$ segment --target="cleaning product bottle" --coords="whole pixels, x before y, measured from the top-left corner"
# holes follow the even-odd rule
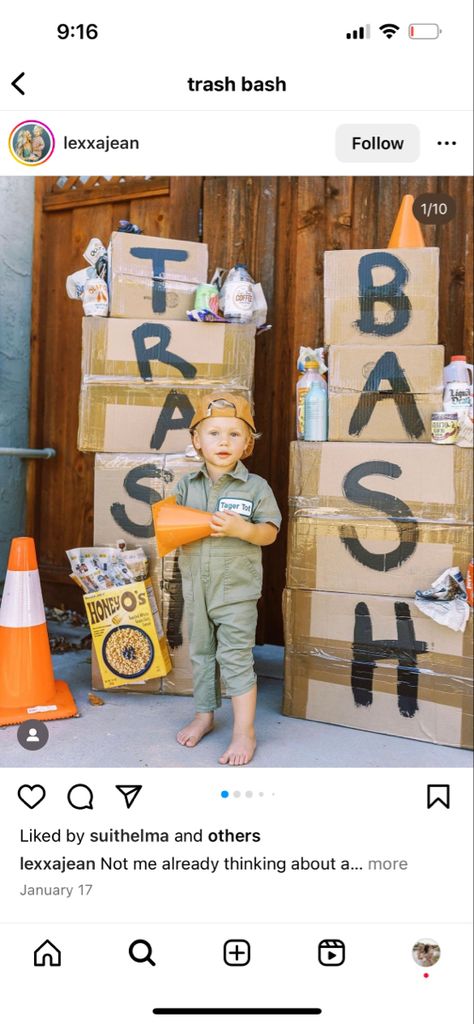
[[[328,434],[328,401],[327,386],[322,377],[318,374],[318,379],[312,381],[311,386],[304,399],[304,441],[326,441]]]
[[[237,263],[228,273],[224,286],[224,305],[223,310],[225,319],[236,323],[248,323],[252,320],[254,299],[253,281],[245,264]]]
[[[322,379],[318,371],[319,363],[310,359],[305,364],[305,371],[298,380],[296,386],[296,432],[298,440],[304,440],[305,433],[304,430],[304,406],[305,398],[313,382]]]
[[[468,412],[472,409],[473,399],[473,365],[467,364],[465,355],[451,357],[451,361],[444,370],[443,378],[444,382],[443,405],[444,411],[450,413],[461,413]]]

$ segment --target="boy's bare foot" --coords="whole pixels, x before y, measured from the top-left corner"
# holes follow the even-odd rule
[[[234,734],[230,744],[226,751],[219,759],[220,764],[226,764],[234,766],[240,766],[248,764],[252,759],[256,749],[256,740],[255,733],[252,729],[251,732],[243,734]]]
[[[212,712],[201,713],[197,712],[193,720],[182,729],[177,735],[177,741],[182,745],[189,747],[193,747],[197,745],[204,736],[212,730],[214,722],[214,716]]]

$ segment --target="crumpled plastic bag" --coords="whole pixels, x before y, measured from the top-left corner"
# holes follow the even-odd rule
[[[465,411],[460,417],[460,424],[458,436],[455,443],[460,447],[474,448],[474,425],[472,411]]]
[[[435,621],[455,631],[464,631],[470,614],[467,598],[467,594],[463,576],[458,567],[452,567],[443,572],[432,584],[430,588],[424,591],[418,590],[415,595],[415,604],[419,610]]]
[[[83,255],[89,266],[68,276],[66,280],[66,290],[69,298],[82,300],[84,313],[85,316],[108,316],[107,256],[106,249],[100,239],[93,237],[89,242]]]
[[[297,368],[299,372],[304,373],[306,369],[306,364],[308,361],[318,363],[317,371],[322,375],[328,372],[328,368],[325,362],[324,355],[324,347],[313,349],[306,346],[301,346],[299,352],[297,363]]]

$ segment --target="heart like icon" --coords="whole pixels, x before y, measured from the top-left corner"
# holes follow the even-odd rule
[[[46,791],[43,786],[39,785],[30,786],[25,784],[18,789],[18,797],[25,805],[32,809],[39,805],[44,799],[46,795]]]

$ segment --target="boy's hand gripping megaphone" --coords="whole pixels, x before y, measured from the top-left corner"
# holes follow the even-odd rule
[[[213,513],[197,510],[187,506],[177,505],[174,495],[152,505],[153,520],[159,556],[162,557],[179,547],[210,535],[212,531],[211,522]]]

